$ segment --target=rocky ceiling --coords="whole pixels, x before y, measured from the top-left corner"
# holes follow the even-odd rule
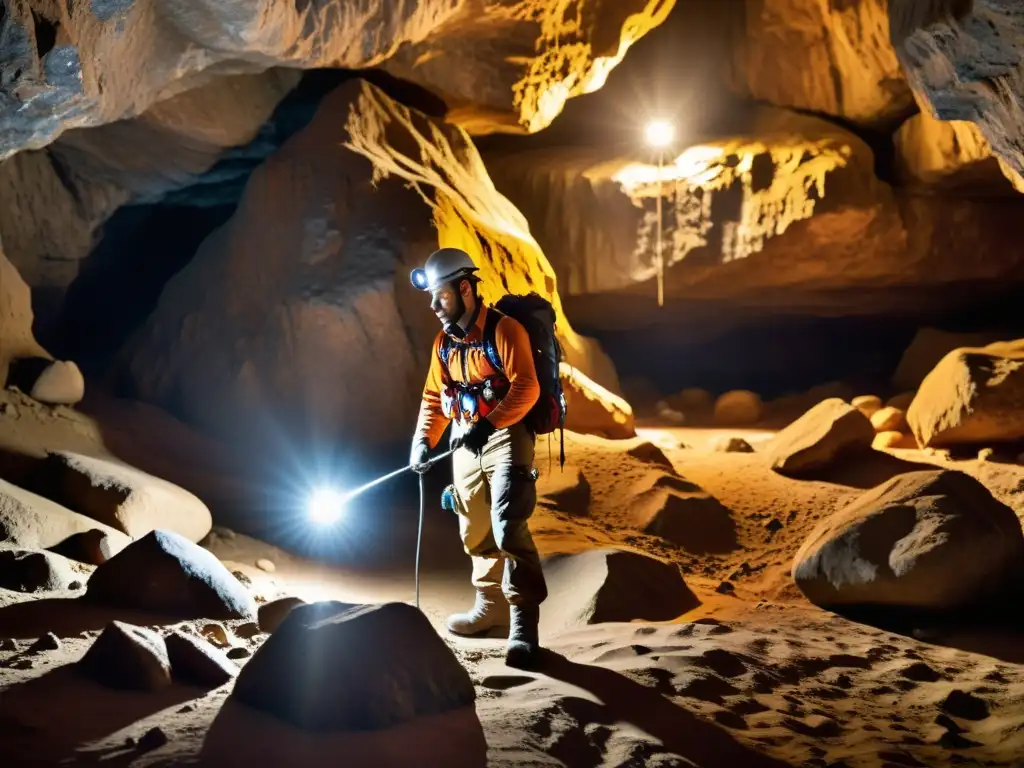
[[[265,250],[267,273],[303,282],[310,276],[281,269],[286,248],[271,231],[246,247],[242,222],[268,223],[277,214],[323,222],[323,231],[293,231],[307,260],[332,241],[340,248],[359,208],[353,202],[322,218],[331,193],[311,157],[339,141],[370,162],[371,172],[348,156],[336,160],[338,176],[376,196],[381,172],[428,190],[421,210],[434,230],[372,210],[357,219],[402,228],[405,244],[442,240],[465,243],[497,276],[510,271],[564,303],[569,317],[589,327],[641,327],[655,318],[695,329],[703,318],[789,311],[824,315],[876,314],[957,307],[967,294],[978,297],[1024,284],[1024,263],[1015,248],[1023,202],[1019,58],[1024,15],[1013,2],[888,0],[413,0],[346,2],[342,0],[6,0],[0,22],[0,243],[36,300],[48,289],[62,296],[92,253],[147,249],[143,240],[119,247],[109,235],[111,217],[133,204],[221,207],[196,258],[167,289],[193,309],[185,315],[165,297],[116,362],[141,393],[168,406],[203,377],[175,366],[197,350],[210,355],[208,335],[180,336],[188,316],[198,329],[223,325],[216,294],[242,254]],[[300,368],[319,352],[294,348],[296,328],[320,328],[319,298],[304,294],[297,306],[280,297],[293,316],[278,319],[273,343],[250,332],[230,371],[209,371],[225,394],[232,380],[252,397],[288,402],[294,391],[260,373],[265,362],[287,358]],[[638,140],[643,122],[657,113],[674,119],[681,136],[662,176]],[[665,201],[668,307],[653,307],[655,200]],[[614,390],[615,372],[565,320],[566,341],[589,373]],[[362,129],[342,122],[325,134],[323,113],[341,122],[340,103],[362,114]],[[100,299],[94,297],[64,319],[63,328],[78,326]],[[168,278],[191,258],[191,249],[158,269]],[[388,292],[374,270],[359,268],[374,293]],[[213,402],[193,417],[212,422],[221,416]],[[400,301],[388,310],[395,329],[405,325]],[[388,116],[388,111],[410,109],[418,118]],[[417,130],[379,127],[390,120]],[[355,332],[342,322],[336,338]]]

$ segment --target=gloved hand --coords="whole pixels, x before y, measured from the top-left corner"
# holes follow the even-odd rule
[[[410,455],[410,463],[412,471],[420,475],[424,474],[429,470],[430,465],[427,461],[429,453],[429,446],[423,442],[417,441],[413,443]]]
[[[465,447],[476,456],[480,455],[489,438],[497,430],[492,422],[485,418],[479,418],[459,440],[459,447]]]

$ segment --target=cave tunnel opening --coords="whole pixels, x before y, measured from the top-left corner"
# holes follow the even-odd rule
[[[699,320],[680,320],[678,315],[670,315],[671,303],[666,304],[666,320],[627,330],[613,330],[576,323],[577,330],[598,340],[617,368],[622,380],[643,379],[666,397],[689,387],[699,387],[716,394],[735,389],[749,389],[768,399],[804,392],[813,387],[839,381],[868,393],[897,394],[891,390],[891,379],[904,352],[920,328],[929,327],[953,333],[995,333],[1010,339],[1024,336],[1024,321],[1018,308],[1022,286],[994,286],[986,284],[958,286],[959,299],[932,301],[928,308],[857,315],[850,313],[830,316],[792,311],[749,311],[745,316],[722,322],[714,322],[715,306],[705,307]],[[572,319],[573,301],[568,301],[565,309]],[[722,314],[737,309],[721,306]]]
[[[103,378],[121,347],[152,313],[167,282],[190,262],[205,239],[233,216],[252,172],[287,140],[308,125],[324,97],[345,82],[361,77],[400,102],[436,118],[447,112],[446,104],[425,89],[376,70],[319,69],[305,71],[299,83],[279,104],[253,140],[246,145],[225,150],[214,165],[186,186],[163,194],[159,199],[122,206],[105,223],[98,241],[54,310],[40,305],[35,329],[37,337],[58,358],[75,360],[88,378]]]

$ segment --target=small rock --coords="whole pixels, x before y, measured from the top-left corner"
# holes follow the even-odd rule
[[[717,452],[724,452],[729,453],[733,452],[744,453],[750,453],[755,452],[753,448],[744,438],[734,436],[732,437],[724,437],[718,440],[713,444],[712,449]]]
[[[219,537],[226,540],[234,540],[236,537],[236,533],[232,529],[221,526],[216,526],[211,530]]]
[[[785,525],[777,518],[773,518],[764,525],[765,529],[771,533],[774,533],[782,529]]]
[[[68,586],[68,590],[77,590],[82,589],[84,585],[79,580],[73,580]]]
[[[22,670],[34,669],[35,663],[30,657],[23,657],[12,662],[8,665],[12,668]]]
[[[872,423],[862,413],[838,398],[830,398],[819,403],[775,435],[766,447],[765,454],[772,468],[781,474],[796,476],[818,470],[835,462],[840,456],[845,457],[870,450],[875,433]]]
[[[50,632],[45,634],[35,641],[28,649],[28,653],[36,653],[44,651],[59,650],[61,647],[61,642],[54,633]]]
[[[72,572],[70,564],[65,558],[49,552],[14,549],[0,550],[0,587],[12,590],[28,593],[43,591],[66,590],[72,579]]]
[[[236,660],[239,659],[248,658],[252,654],[247,648],[241,647],[234,647],[229,650],[226,655],[230,659]]]
[[[13,639],[9,638],[0,638],[0,651],[18,651],[18,646],[17,642]]]
[[[876,432],[899,431],[906,427],[906,421],[904,412],[891,406],[887,406],[874,413],[870,418],[873,426]]]
[[[248,622],[241,625],[235,629],[234,634],[238,637],[244,639],[251,639],[260,633],[260,627],[254,622]]]
[[[158,727],[153,727],[144,734],[138,741],[138,748],[144,751],[148,751],[156,749],[164,745],[168,742],[168,738],[164,731]]]
[[[735,593],[735,587],[731,582],[727,581],[722,581],[716,589],[717,593],[726,595]]]
[[[993,457],[994,453],[994,449],[990,447],[986,447],[979,450],[977,457],[979,461],[985,462],[989,460]]]
[[[936,717],[934,722],[951,732],[959,734],[960,733],[964,733],[966,729],[963,728],[947,715],[941,713]]]
[[[79,668],[88,676],[101,684],[115,689],[153,691],[168,687],[171,683],[171,671],[167,648],[163,637],[150,630],[114,620],[106,627],[79,663]]]
[[[186,704],[178,709],[176,713],[189,713],[195,711],[195,706],[191,704]]]
[[[262,632],[273,633],[293,609],[302,605],[306,605],[306,602],[297,597],[291,596],[278,599],[261,606],[258,611],[258,625]]]
[[[233,679],[237,673],[237,667],[229,661],[227,656],[204,640],[179,632],[172,632],[165,639],[173,679],[212,688],[221,686]]]
[[[935,682],[942,679],[942,674],[924,662],[917,662],[912,664],[900,671],[900,675],[906,679],[918,682]]]
[[[989,716],[988,704],[982,699],[960,689],[953,689],[940,705],[941,709],[954,717],[973,721],[982,720]]]
[[[232,575],[240,582],[247,587],[251,587],[253,583],[251,578],[241,571],[236,570],[232,571]]]
[[[870,418],[882,408],[882,401],[880,397],[872,395],[862,395],[852,399],[851,404],[853,407],[860,411],[866,416]]]
[[[92,529],[71,535],[50,550],[68,558],[89,564],[99,566],[111,559],[122,549],[127,542],[116,541],[109,533],[98,529]]]
[[[217,623],[211,623],[203,626],[200,631],[210,642],[219,647],[223,648],[231,645],[226,632],[223,626]]]
[[[272,573],[276,571],[276,566],[273,561],[265,558],[261,558],[256,561],[256,566],[265,572]]]
[[[885,431],[876,434],[872,442],[872,448],[879,450],[883,450],[897,446],[902,442],[904,437],[903,433],[896,431]]]
[[[0,415],[13,419],[17,419],[19,416],[19,412],[16,406],[12,403],[0,403]]]

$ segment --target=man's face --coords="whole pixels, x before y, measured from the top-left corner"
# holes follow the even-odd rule
[[[433,291],[432,295],[431,308],[442,325],[455,324],[465,312],[465,305],[456,287],[451,284],[446,284]]]

